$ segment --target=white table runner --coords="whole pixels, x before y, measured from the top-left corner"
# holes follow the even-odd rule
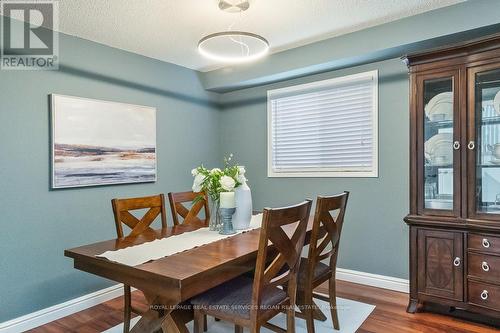
[[[207,228],[202,228],[191,232],[186,232],[182,234],[156,240],[114,251],[108,251],[96,256],[108,259],[108,260],[131,266],[139,265],[149,261],[158,259],[198,247],[207,244],[237,235],[222,235],[215,231],[211,231]],[[248,229],[236,232],[238,234],[261,227],[262,218],[262,214],[252,216],[250,225]]]

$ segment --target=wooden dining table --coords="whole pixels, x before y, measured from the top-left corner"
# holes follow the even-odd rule
[[[179,225],[155,230],[149,229],[137,236],[120,238],[96,243],[66,250],[64,255],[73,259],[75,268],[102,277],[131,286],[143,292],[149,305],[148,309],[131,331],[133,333],[155,332],[161,329],[165,332],[182,333],[189,332],[185,324],[186,320],[185,311],[180,310],[178,305],[203,292],[252,270],[255,266],[256,258],[259,244],[259,233],[260,229],[256,229],[185,251],[135,266],[130,266],[110,261],[104,258],[96,257],[104,252],[117,250],[155,240],[197,230],[201,226],[189,225]],[[306,241],[308,243],[312,225],[312,217],[308,225]],[[284,228],[285,232],[292,234],[294,230]]]

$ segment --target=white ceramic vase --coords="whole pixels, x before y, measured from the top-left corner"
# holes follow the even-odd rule
[[[235,194],[236,211],[233,215],[232,223],[235,230],[241,230],[248,229],[250,224],[253,210],[252,206],[252,202],[251,191],[245,181],[234,190]]]

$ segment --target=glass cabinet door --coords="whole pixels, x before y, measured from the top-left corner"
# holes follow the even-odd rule
[[[459,173],[456,163],[460,144],[456,137],[459,131],[458,103],[455,94],[455,85],[457,81],[458,72],[449,73],[422,77],[419,83],[420,89],[420,118],[423,135],[421,139],[420,160],[419,164],[424,165],[420,172],[421,182],[420,209],[422,213],[437,215],[446,215],[453,216],[458,215],[458,208],[455,201],[455,190],[460,191],[456,178]]]
[[[470,69],[469,74],[469,85],[469,93],[471,101],[469,107],[472,113],[469,120],[470,140],[467,147],[469,152],[470,170],[474,174],[469,176],[473,179],[473,188],[469,189],[469,206],[475,208],[473,216],[481,216],[488,219],[500,219],[500,63],[495,66],[487,66]]]

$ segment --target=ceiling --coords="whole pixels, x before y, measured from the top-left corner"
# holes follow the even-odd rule
[[[271,53],[273,53],[380,24],[461,2],[464,0],[253,0],[250,9],[241,15],[222,12],[217,8],[217,0],[65,0],[59,2],[59,30],[65,33],[189,68],[204,71],[222,67],[223,65],[204,58],[197,51],[197,42],[205,35],[227,29],[233,24],[233,30],[247,30],[264,36],[271,43]]]

